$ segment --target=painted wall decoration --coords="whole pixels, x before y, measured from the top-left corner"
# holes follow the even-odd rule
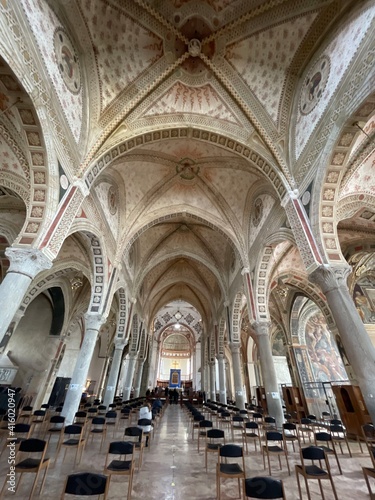
[[[368,324],[375,323],[375,279],[369,276],[364,278],[363,278],[355,284],[353,291],[353,299],[357,310],[364,324]]]
[[[57,28],[54,34],[54,47],[56,60],[61,76],[69,90],[74,94],[78,93],[81,87],[81,78],[79,60],[74,48],[68,36],[62,28]]]
[[[306,115],[310,113],[315,107],[322,96],[327,83],[330,71],[330,59],[326,56],[322,56],[315,64],[305,79],[301,92],[300,101],[300,112]]]
[[[181,369],[170,369],[170,376],[169,387],[174,387],[176,388],[181,386]]]
[[[282,331],[278,331],[274,337],[273,339],[272,348],[272,355],[275,356],[286,356],[286,344],[285,337]]]

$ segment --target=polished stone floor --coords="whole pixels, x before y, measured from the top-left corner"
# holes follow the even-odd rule
[[[145,449],[143,463],[140,471],[135,471],[133,483],[132,499],[157,500],[204,500],[216,499],[215,459],[213,454],[209,458],[208,473],[204,466],[204,451],[197,452],[197,439],[193,441],[188,426],[187,412],[178,405],[169,405],[155,430],[155,434],[150,446]],[[109,441],[120,440],[124,431],[120,428],[114,440],[110,431],[105,444],[100,452],[100,441],[96,436],[93,444],[89,438],[80,465],[73,466],[73,451],[69,450],[63,463],[63,452],[57,457],[56,464],[49,469],[42,497],[48,500],[60,499],[66,476],[74,471],[90,471],[103,472],[105,454]],[[357,443],[350,442],[353,458],[349,457],[348,453],[339,456],[344,475],[339,475],[335,462],[331,458],[332,470],[339,500],[370,499],[363,476],[361,466],[371,466],[370,459],[366,453],[361,454]],[[286,498],[290,500],[299,498],[294,470],[294,465],[299,462],[299,454],[290,448],[289,460],[292,473],[289,477],[284,461],[282,471],[275,457],[272,461],[273,476],[284,480]],[[245,459],[247,477],[268,475],[268,470],[264,470],[260,452],[255,453],[251,444],[251,450]],[[112,479],[108,499],[126,499],[128,478],[116,476]],[[1,498],[28,499],[33,474],[26,474],[16,494],[5,492]],[[238,489],[236,481],[227,480],[222,483],[222,500],[238,498]],[[1,455],[1,465],[0,472],[2,481],[9,471],[7,449]],[[321,499],[318,485],[310,481],[312,498]],[[328,481],[324,489],[326,500],[334,499]],[[54,459],[55,445],[52,441],[47,454]],[[39,498],[39,481],[34,498]],[[303,499],[307,497],[303,486]]]

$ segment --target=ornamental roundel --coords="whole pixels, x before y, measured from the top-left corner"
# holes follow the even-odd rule
[[[111,186],[108,191],[108,199],[107,197],[108,203],[108,207],[111,214],[113,215],[117,212],[118,204],[118,194],[117,189],[113,186]]]
[[[313,110],[321,98],[328,80],[330,72],[330,59],[326,56],[322,56],[314,65],[308,74],[303,85],[300,98],[300,110],[302,114],[307,115]]]
[[[54,34],[54,47],[56,60],[62,79],[71,93],[76,94],[80,91],[81,85],[81,78],[79,60],[75,50],[69,38],[63,29],[57,28]]]

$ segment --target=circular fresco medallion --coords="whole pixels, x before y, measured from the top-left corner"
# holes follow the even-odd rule
[[[308,74],[303,85],[300,98],[300,110],[302,114],[307,115],[313,110],[321,98],[322,96],[328,80],[330,72],[330,59],[326,56],[322,56],[314,65]]]
[[[305,192],[302,196],[301,200],[303,205],[306,206],[310,202],[311,196],[310,192],[309,191],[305,191]]]
[[[80,90],[81,86],[81,80],[79,60],[75,50],[69,38],[63,29],[59,28],[55,30],[54,39],[54,46],[56,61],[62,78],[71,93],[77,94]]]
[[[67,176],[64,174],[63,173],[60,177],[60,185],[62,189],[66,190],[69,186],[69,182]]]
[[[110,213],[113,215],[117,212],[118,200],[118,194],[116,188],[113,186],[111,186],[108,191],[108,205]]]

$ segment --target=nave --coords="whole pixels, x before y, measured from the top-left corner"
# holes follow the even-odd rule
[[[208,472],[205,471],[204,440],[198,454],[197,447],[197,432],[192,436],[190,415],[185,407],[178,405],[167,405],[159,422],[155,425],[153,438],[149,447],[144,449],[141,469],[135,468],[131,499],[158,500],[216,500],[216,454],[208,455]],[[81,471],[102,473],[109,442],[114,440],[111,429],[100,451],[100,439],[88,439],[80,463],[73,467],[75,450],[69,450],[63,462],[63,452],[59,454],[55,465],[51,464],[44,487],[42,498],[49,500],[59,499],[62,493],[66,476],[71,473]],[[368,493],[362,472],[362,466],[370,467],[370,459],[366,451],[361,455],[357,442],[350,442],[353,458],[349,458],[346,448],[343,455],[338,455],[344,475],[339,475],[334,459],[330,459],[332,473],[339,500],[368,499]],[[276,457],[271,457],[272,471],[273,477],[283,480],[287,500],[295,500],[299,498],[295,473],[295,464],[300,463],[297,444],[295,453],[289,446],[288,453],[291,473],[289,477],[284,459],[282,462],[283,469],[279,470],[279,465]],[[245,455],[246,477],[267,476],[269,471],[264,469],[261,452],[255,452],[252,442],[249,446],[249,454]],[[114,476],[111,481],[108,499],[114,500],[125,499],[127,494],[128,478]],[[28,499],[34,474],[26,474],[16,495],[8,493],[1,497],[22,500]],[[221,500],[238,498],[237,480],[221,480]],[[312,499],[321,498],[318,485],[315,481],[309,481]],[[3,479],[8,472],[5,450],[1,457],[1,465],[0,474]],[[115,434],[115,440],[122,440],[125,426],[136,424],[120,423]],[[324,493],[327,500],[333,499],[332,490],[323,481]],[[47,455],[54,460],[55,445],[52,437]],[[234,444],[242,445],[241,436],[235,435]],[[231,434],[226,430],[226,443],[232,443]],[[39,488],[41,481],[41,476],[33,497],[38,498]],[[302,485],[303,498],[307,498],[306,491]],[[69,496],[65,498],[79,498]]]

